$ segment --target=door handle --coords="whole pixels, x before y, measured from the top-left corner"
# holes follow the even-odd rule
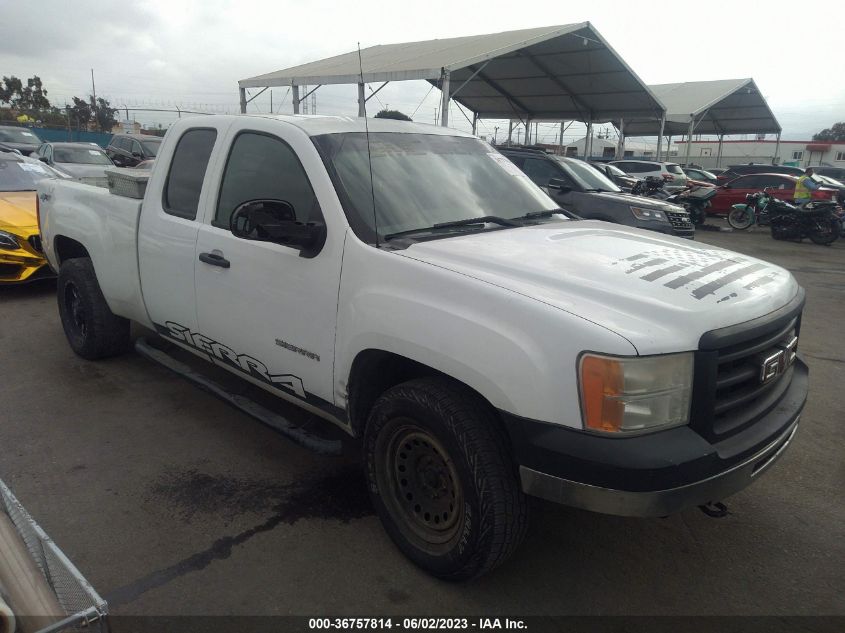
[[[225,259],[220,251],[214,251],[210,253],[206,252],[199,254],[199,260],[207,264],[228,269],[230,266],[229,260]]]

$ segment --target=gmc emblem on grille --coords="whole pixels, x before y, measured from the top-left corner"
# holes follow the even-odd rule
[[[765,384],[773,380],[785,372],[788,367],[794,362],[797,356],[797,349],[798,337],[793,337],[789,342],[781,342],[777,347],[779,348],[777,352],[765,358],[762,362],[760,377],[761,384]]]

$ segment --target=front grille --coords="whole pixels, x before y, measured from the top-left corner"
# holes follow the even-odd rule
[[[31,235],[27,240],[30,245],[35,251],[39,253],[43,252],[41,239],[40,235]]]
[[[673,229],[673,233],[678,236],[687,237],[694,234],[694,227],[690,219],[688,212],[675,212],[669,211],[665,213]]]
[[[691,418],[692,426],[710,440],[717,441],[746,429],[773,408],[787,390],[792,380],[797,337],[800,330],[801,314],[800,310],[765,327],[749,331],[739,341],[733,340],[728,344],[712,350],[702,350],[697,353],[693,412]],[[764,366],[774,375],[764,379]]]
[[[6,264],[0,263],[0,278],[17,278],[20,274],[22,266],[15,264]]]

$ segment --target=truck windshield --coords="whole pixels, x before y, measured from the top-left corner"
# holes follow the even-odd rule
[[[594,167],[580,160],[568,158],[555,157],[570,177],[576,181],[584,191],[592,191],[619,192],[622,190]]]
[[[334,181],[351,226],[358,236],[368,242],[375,239],[374,214],[379,237],[464,219],[492,216],[508,219],[521,218],[527,214],[557,209],[557,205],[510,161],[484,142],[474,138],[427,134],[378,132],[369,134],[372,161],[372,189],[370,185],[367,139],[363,132],[318,135],[313,139]],[[376,213],[372,212],[374,198]]]

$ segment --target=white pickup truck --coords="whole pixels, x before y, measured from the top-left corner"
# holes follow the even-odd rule
[[[371,499],[392,539],[412,561],[439,577],[464,580],[494,568],[514,551],[527,530],[527,494],[608,514],[656,517],[716,501],[747,486],[781,455],[795,433],[808,389],[807,367],[796,355],[805,292],[787,271],[757,259],[669,236],[574,218],[563,211],[507,159],[479,139],[453,130],[403,122],[363,118],[256,116],[184,118],[168,130],[141,200],[73,182],[43,181],[39,188],[40,224],[46,256],[58,275],[58,306],[67,337],[75,353],[92,360],[128,350],[130,320],[361,438]]]

